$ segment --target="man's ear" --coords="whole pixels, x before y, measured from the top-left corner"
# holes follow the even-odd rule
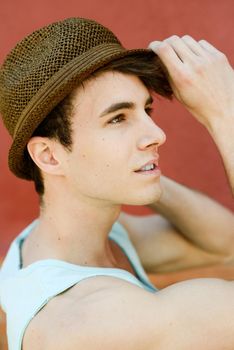
[[[57,155],[56,148],[59,147],[58,143],[54,140],[45,137],[35,136],[28,141],[27,148],[30,155],[32,159],[35,163],[41,170],[42,171],[49,174],[57,175],[61,175],[63,174],[62,170],[61,163],[58,156]]]

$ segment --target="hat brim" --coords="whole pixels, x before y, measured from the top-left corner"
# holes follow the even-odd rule
[[[134,55],[132,54],[138,53],[143,55],[149,52],[149,49],[137,49],[127,50],[118,44],[102,44],[92,49],[71,61],[56,73],[44,84],[23,111],[16,126],[12,145],[9,152],[9,157],[8,159],[9,167],[16,176],[24,179],[31,180],[30,173],[27,168],[28,164],[25,160],[24,155],[25,148],[33,133],[38,126],[43,120],[53,109],[60,102],[80,83],[86,79],[91,74],[100,68],[112,61],[119,58]]]

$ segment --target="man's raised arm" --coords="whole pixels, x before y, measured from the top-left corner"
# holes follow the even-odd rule
[[[174,95],[192,114],[196,119],[204,125],[209,132],[217,146],[221,154],[233,194],[234,194],[234,72],[225,55],[205,40],[196,41],[191,37],[186,35],[181,38],[177,36],[173,36],[161,42],[157,41],[152,42],[149,46],[160,58],[166,67],[168,72]]]

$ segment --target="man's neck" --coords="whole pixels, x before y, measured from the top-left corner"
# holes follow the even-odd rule
[[[45,253],[52,258],[56,258],[80,265],[95,266],[114,266],[116,262],[111,250],[110,243],[108,239],[108,235],[114,223],[117,219],[121,210],[121,206],[113,205],[94,200],[84,200],[69,198],[69,201],[60,195],[53,199],[47,198],[44,199],[44,206],[40,214],[39,223],[34,232],[34,241],[40,242],[41,246],[47,247]]]

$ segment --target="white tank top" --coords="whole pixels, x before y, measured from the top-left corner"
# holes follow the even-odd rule
[[[2,266],[0,273],[0,303],[7,316],[7,331],[9,350],[21,350],[23,336],[30,321],[52,298],[68,289],[83,280],[91,277],[100,276],[110,276],[119,278],[134,284],[154,294],[157,290],[150,282],[141,264],[138,256],[130,240],[126,231],[120,223],[116,222],[113,226],[109,234],[109,238],[116,242],[128,258],[135,272],[137,277],[125,270],[116,268],[86,267],[72,264],[64,261],[53,259],[40,260],[30,265],[25,268],[21,268],[21,247],[24,240],[30,233],[37,224],[37,219],[26,228],[12,243]]]

